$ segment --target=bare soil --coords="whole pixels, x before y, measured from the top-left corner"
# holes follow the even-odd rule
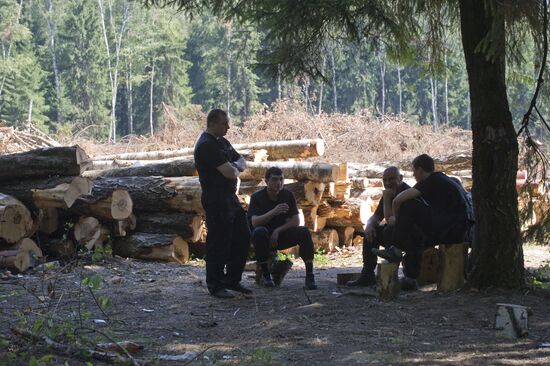
[[[252,277],[254,272],[245,272],[243,283],[255,291],[252,296],[238,296],[234,299],[222,300],[209,296],[204,283],[204,262],[196,260],[187,265],[110,258],[99,262],[75,265],[48,272],[39,272],[0,280],[0,365],[28,365],[32,355],[43,360],[41,365],[85,365],[78,357],[44,356],[54,354],[41,342],[32,342],[15,337],[9,327],[21,326],[31,329],[34,319],[49,319],[53,327],[38,332],[64,343],[74,342],[77,335],[82,348],[90,348],[97,342],[106,342],[105,334],[117,341],[133,340],[145,348],[133,357],[159,365],[408,365],[550,365],[550,349],[546,344],[550,342],[550,291],[532,288],[517,290],[490,289],[485,291],[467,290],[446,294],[436,293],[433,284],[415,292],[402,292],[395,302],[383,303],[376,298],[372,289],[357,291],[336,284],[336,273],[359,271],[361,264],[359,246],[323,257],[325,263],[315,269],[319,290],[305,292],[303,288],[304,276],[303,262],[298,259],[280,287],[272,289],[258,288]],[[512,303],[530,307],[529,336],[518,340],[505,340],[494,337],[495,303]],[[549,264],[550,254],[547,247],[527,246],[525,250],[526,266],[531,270]],[[101,288],[92,292],[79,286],[82,277],[101,277]],[[190,360],[177,362],[154,359],[160,355],[181,355],[187,352],[195,352]],[[106,295],[111,301],[111,306],[101,311],[95,300]],[[106,324],[96,324],[97,319],[105,320]],[[55,335],[55,327],[59,328],[59,335]],[[93,359],[92,364],[103,364]]]

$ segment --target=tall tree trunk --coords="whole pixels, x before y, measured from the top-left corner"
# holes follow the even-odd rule
[[[447,62],[447,55],[446,50],[444,55],[445,71],[445,79],[444,88],[445,108],[445,124],[448,125],[449,123],[449,113],[448,92],[448,83]]]
[[[282,66],[278,65],[277,74],[277,100],[280,101],[282,96],[282,88],[281,71],[281,67]]]
[[[151,137],[154,136],[153,119],[153,110],[154,104],[153,106],[154,77],[154,73],[155,65],[154,60],[152,60],[152,64],[150,82],[150,101],[149,99],[150,106],[149,115],[150,133]]]
[[[434,132],[436,130],[437,130],[439,123],[438,119],[437,96],[437,81],[430,77],[431,93],[432,114],[433,116],[432,123]]]
[[[386,67],[385,60],[385,55],[382,54],[383,50],[378,50],[377,53],[380,68],[381,88],[381,111],[382,118],[385,114],[385,95],[386,97],[385,80]]]
[[[401,70],[401,66],[398,62],[397,70],[398,78],[398,84],[399,110],[399,114],[403,113],[402,112],[402,85]]]
[[[519,225],[517,195],[515,183],[518,164],[518,145],[507,98],[505,76],[505,36],[504,5],[496,0],[460,0],[461,32],[469,83],[473,137],[473,197],[476,218],[474,254],[478,260],[469,279],[469,284],[475,287],[521,287],[524,283],[524,267]],[[491,37],[492,59],[478,49],[479,44],[486,37]]]
[[[21,15],[23,4],[23,0],[20,0],[19,3],[18,12],[16,18],[15,24],[18,26]],[[13,38],[12,38],[9,43],[7,52],[4,58],[4,61],[7,61],[10,57],[13,44]],[[4,87],[5,87],[5,83],[7,75],[6,71],[2,77],[2,80],[0,84],[0,96],[2,95]],[[1,106],[0,104],[0,108],[1,110]]]
[[[230,110],[231,104],[231,50],[232,30],[231,23],[227,23],[227,48],[226,52],[227,56],[227,81],[226,79],[227,85],[227,102],[226,111],[228,116],[232,115]]]
[[[324,81],[320,79],[319,94],[319,98],[318,102],[317,115],[320,116],[322,112],[322,106],[324,87]],[[323,60],[321,68],[321,74],[323,74],[323,76],[325,72],[326,60],[326,55],[323,55]]]
[[[132,64],[130,59],[130,62],[126,61],[126,79],[127,101],[128,124],[128,134],[134,134],[133,127],[133,95],[132,72]]]
[[[337,95],[336,76],[336,72],[334,56],[334,50],[332,47],[330,50],[331,61],[332,77],[333,97],[333,112],[336,113],[338,112]]]
[[[32,112],[33,104],[33,100],[32,97],[29,101],[29,106],[27,122],[30,125],[32,122]]]
[[[62,109],[61,104],[61,98],[60,81],[55,48],[55,39],[56,27],[53,18],[53,0],[46,0],[46,6],[48,13],[49,46],[50,50],[52,59],[52,67],[54,74],[54,80],[55,84],[56,96],[57,108],[56,119],[58,123],[62,123],[63,119]]]

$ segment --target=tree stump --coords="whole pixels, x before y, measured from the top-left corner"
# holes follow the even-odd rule
[[[465,282],[465,268],[467,249],[467,243],[462,243],[458,244],[443,244],[439,246],[439,254],[440,266],[437,284],[437,291],[444,292],[453,291],[462,288]]]
[[[528,334],[528,309],[524,306],[511,304],[497,303],[495,323],[496,336],[510,339],[514,339],[522,337]]]
[[[378,293],[380,300],[387,302],[393,300],[397,298],[400,290],[400,285],[398,277],[398,273],[399,263],[391,263],[385,260],[377,265],[377,283]]]
[[[439,263],[440,263],[439,256],[439,250],[434,247],[426,249],[423,253],[421,267],[419,276],[417,278],[418,285],[422,286],[427,284],[436,283],[438,279]]]

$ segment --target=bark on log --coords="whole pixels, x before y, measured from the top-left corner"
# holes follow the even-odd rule
[[[299,180],[309,180],[321,182],[335,182],[340,180],[339,172],[340,172],[339,166],[334,164],[303,162],[278,162],[253,162],[247,163],[247,168],[241,173],[240,178],[243,180],[260,180],[264,179],[265,171],[270,167],[276,166],[282,169],[285,178]]]
[[[198,177],[125,177],[101,178],[94,179],[94,188],[92,194],[95,197],[107,197],[111,192],[117,188],[126,190],[129,194],[133,203],[133,212],[137,214],[144,212],[187,212],[204,213],[200,199],[201,197],[201,189]],[[77,200],[76,205],[81,200]]]
[[[23,237],[30,236],[33,230],[33,220],[30,212],[21,201],[11,196],[0,193],[0,239],[2,239],[9,243],[14,243],[18,241]]]
[[[326,224],[326,218],[319,217],[316,212],[317,212],[317,206],[301,206],[299,209],[300,225],[308,227],[310,231],[317,232],[323,230]]]
[[[189,259],[189,247],[187,242],[177,234],[156,234],[135,232],[125,237],[117,238],[113,241],[113,253],[123,257],[128,257],[140,259],[164,261],[174,261],[183,264],[187,263]]]
[[[176,234],[180,236],[185,240],[195,242],[200,241],[203,221],[202,217],[192,213],[144,213],[137,216],[136,225],[136,231],[141,232],[163,234]]]
[[[169,177],[192,176],[198,176],[193,160],[185,159],[180,159],[167,162],[122,168],[118,168],[102,170],[92,170],[83,173],[83,176],[92,178],[103,177],[119,177],[142,176],[158,176]]]
[[[75,176],[80,175],[85,169],[87,156],[81,148],[77,146],[69,147],[56,147],[36,149],[27,152],[0,156],[0,181],[4,182],[11,181],[20,181],[21,179],[43,177],[47,177],[55,175],[68,176]]]
[[[119,166],[131,166],[137,163],[142,164],[149,164],[148,161],[152,161],[154,163],[161,163],[162,161],[178,159],[191,160],[193,159],[194,148],[185,148],[183,149],[168,151],[160,151],[138,152],[116,154],[97,156],[93,157],[91,160],[95,169],[103,169],[106,167],[116,167],[117,163]],[[235,148],[236,144],[234,147],[245,160],[252,161],[264,161],[267,157],[267,150],[261,148],[253,149],[244,148],[240,149]]]
[[[279,141],[258,142],[232,145],[238,151],[249,149],[254,150],[265,149],[267,152],[268,160],[286,160],[291,158],[300,159],[321,156],[324,154],[325,147],[323,139],[305,139],[301,140]]]
[[[37,217],[38,226],[38,230],[40,233],[51,234],[55,232],[59,229],[59,213],[57,208],[45,208],[39,210],[38,219]]]
[[[467,250],[467,243],[461,243],[459,244],[443,244],[439,246],[440,260],[440,264],[439,275],[437,283],[437,291],[444,292],[453,291],[462,288],[465,282],[465,269]]]
[[[328,253],[333,251],[338,245],[338,234],[336,230],[328,228],[330,229],[325,229],[318,232],[311,232],[312,239],[314,244],[314,250],[322,250]]]
[[[400,284],[398,278],[398,271],[399,263],[391,263],[384,261],[377,265],[377,285],[379,297],[383,302],[391,301],[397,298],[400,290]]]

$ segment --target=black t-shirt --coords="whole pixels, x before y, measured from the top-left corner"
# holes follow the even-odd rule
[[[248,216],[250,223],[253,216],[260,216],[271,210],[279,204],[284,203],[288,204],[289,210],[284,214],[280,214],[271,219],[269,222],[264,225],[271,234],[274,229],[285,224],[286,220],[299,213],[298,212],[296,202],[292,192],[284,188],[279,193],[275,201],[271,200],[268,195],[267,188],[263,188],[263,189],[255,193],[251,196],[248,211]]]
[[[224,137],[216,138],[209,133],[203,132],[196,143],[194,151],[194,159],[196,168],[199,174],[199,179],[203,195],[203,199],[211,199],[229,197],[235,194],[237,183],[237,179],[229,179],[225,177],[216,168],[227,162],[233,162],[237,160],[241,157]]]
[[[441,172],[433,172],[430,176],[416,184],[414,188],[418,190],[431,209],[432,219],[432,223],[435,228],[448,225],[457,222],[466,222],[467,216],[467,207],[462,188],[457,183]]]
[[[374,213],[375,216],[380,220],[384,219],[384,205],[383,198],[381,198],[377,207]],[[398,190],[396,193],[396,195],[409,188],[411,187],[403,181],[398,188]]]

